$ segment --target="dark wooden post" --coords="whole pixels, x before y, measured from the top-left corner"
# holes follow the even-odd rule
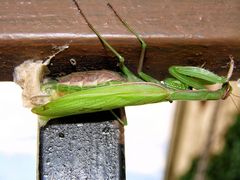
[[[40,129],[39,173],[40,179],[125,179],[124,149],[123,138],[123,126],[117,122],[110,112],[106,111],[107,112],[94,113],[63,118],[53,120],[46,126]]]
[[[240,26],[239,18],[240,14],[238,0],[225,0],[218,3],[205,0],[199,2],[179,1],[161,1],[155,0],[149,1],[124,1],[112,0],[110,2],[118,12],[146,41],[148,45],[147,53],[144,65],[144,71],[157,79],[161,79],[167,76],[167,70],[170,65],[191,65],[200,66],[205,63],[205,67],[219,74],[225,75],[228,69],[227,64],[230,55],[234,56],[236,66],[233,76],[235,80],[240,71],[240,36],[239,32]],[[6,0],[0,4],[1,11],[0,18],[0,80],[12,80],[13,68],[28,59],[46,59],[55,52],[56,47],[68,44],[69,48],[56,56],[50,66],[51,76],[56,76],[74,71],[80,71],[96,69],[103,69],[117,70],[117,61],[109,50],[105,49],[80,15],[72,0],[59,0],[25,1],[16,1]],[[66,176],[73,178],[80,172],[81,177],[96,178],[99,174],[104,179],[114,177],[118,179],[124,178],[124,158],[120,138],[123,134],[119,127],[107,112],[71,117],[53,121],[47,126],[40,130],[40,178],[45,179],[45,175],[58,178]],[[77,1],[94,27],[126,58],[126,64],[131,70],[136,71],[140,52],[140,45],[137,39],[119,21],[103,1],[84,0]],[[70,62],[72,58],[76,60],[77,65],[73,67]],[[91,120],[104,122],[90,123]],[[59,165],[56,169],[54,165]],[[59,174],[60,170],[63,176]]]

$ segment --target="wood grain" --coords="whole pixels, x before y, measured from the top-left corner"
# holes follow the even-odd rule
[[[238,0],[206,1],[190,1],[186,0],[180,1],[171,0],[167,1],[152,0],[151,2],[140,0],[132,0],[122,1],[112,0],[110,2],[121,16],[124,19],[144,38],[148,45],[146,59],[144,65],[144,71],[156,78],[160,79],[167,76],[167,68],[171,65],[194,65],[199,66],[205,63],[205,67],[217,73],[224,75],[227,73],[229,54],[235,58],[236,66],[234,73],[233,79],[237,79],[240,67],[239,57],[240,59],[240,5]],[[48,1],[46,0],[40,1],[34,0],[22,1],[6,0],[0,4],[0,80],[12,80],[12,73],[15,66],[28,59],[45,59],[54,52],[54,47],[67,44],[71,47],[57,56],[53,61],[54,66],[52,70],[55,75],[63,72],[67,73],[73,71],[69,65],[69,59],[73,58],[77,60],[77,70],[99,69],[111,66],[113,70],[116,65],[116,60],[108,50],[104,49],[95,34],[91,31],[71,0],[62,0],[60,4],[57,0]],[[104,1],[84,0],[78,0],[79,5],[85,13],[88,19],[94,26],[126,59],[126,63],[132,70],[136,70],[138,63],[138,59],[140,52],[140,45],[136,38],[123,26],[108,7]],[[107,65],[102,65],[98,61],[103,62]]]

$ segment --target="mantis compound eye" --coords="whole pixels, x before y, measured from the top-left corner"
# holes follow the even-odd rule
[[[227,84],[224,84],[224,86],[227,86],[226,89],[225,93],[222,98],[224,101],[229,95],[230,97],[231,91],[232,93],[232,88],[229,83],[225,83]]]

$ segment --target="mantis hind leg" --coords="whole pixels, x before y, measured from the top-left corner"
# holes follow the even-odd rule
[[[77,3],[76,5],[77,7],[79,12],[82,16],[86,22],[87,24],[90,28],[97,36],[104,46],[108,48],[118,59],[120,64],[119,66],[123,73],[126,77],[128,81],[142,81],[141,79],[136,76],[124,65],[124,61],[125,61],[124,57],[122,56],[109,44],[100,34],[93,26],[88,20],[87,18]]]
[[[145,42],[135,30],[129,26],[127,22],[123,20],[120,16],[115,10],[110,3],[107,3],[107,4],[112,10],[116,16],[128,30],[136,36],[141,45],[141,53],[139,58],[139,62],[137,72],[140,78],[141,77],[144,81],[156,83],[158,84],[161,84],[161,82],[148,75],[143,72],[142,71],[144,60],[146,52],[147,44]]]
[[[141,44],[141,52],[139,62],[138,71],[137,69],[138,73],[142,71],[143,64],[145,56],[146,48],[147,48],[147,44],[145,42],[134,29],[131,28],[126,21],[123,20],[120,16],[115,10],[110,3],[107,3],[107,4],[112,10],[116,16],[128,30],[136,36],[138,40]]]
[[[115,120],[118,120],[121,125],[126,126],[127,124],[127,119],[126,118],[122,119],[112,110],[109,111],[113,114],[112,115],[117,119]]]

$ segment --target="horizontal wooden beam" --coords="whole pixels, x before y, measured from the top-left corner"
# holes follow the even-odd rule
[[[223,75],[227,73],[229,54],[235,58],[236,66],[234,73],[233,79],[237,79],[237,76],[240,72],[240,25],[239,21],[240,13],[239,9],[240,7],[238,0],[224,0],[220,2],[203,0],[204,1],[164,1],[152,0],[151,2],[134,0],[128,1],[111,0],[110,2],[123,19],[142,36],[148,45],[147,53],[144,65],[144,71],[156,78],[161,79],[166,76],[168,67],[172,65],[191,65],[200,66],[204,63],[206,68]],[[96,36],[87,25],[72,0],[64,0],[60,3],[56,0],[49,1],[45,0],[41,1],[13,1],[7,0],[1,4],[0,25],[0,80],[12,80],[12,73],[15,66],[28,59],[45,59],[54,53],[54,49],[58,46],[69,44],[69,49],[56,56],[53,61],[52,74],[63,73],[67,73],[72,71],[69,59],[74,58],[77,62],[76,70],[83,70],[105,68],[93,59],[97,59],[111,66],[116,66],[116,59],[112,58],[113,54],[104,48]],[[100,33],[104,37],[126,58],[127,65],[133,70],[137,68],[140,51],[140,45],[136,38],[128,31],[114,15],[114,14],[104,1],[84,0],[80,0],[79,4],[89,20]]]

